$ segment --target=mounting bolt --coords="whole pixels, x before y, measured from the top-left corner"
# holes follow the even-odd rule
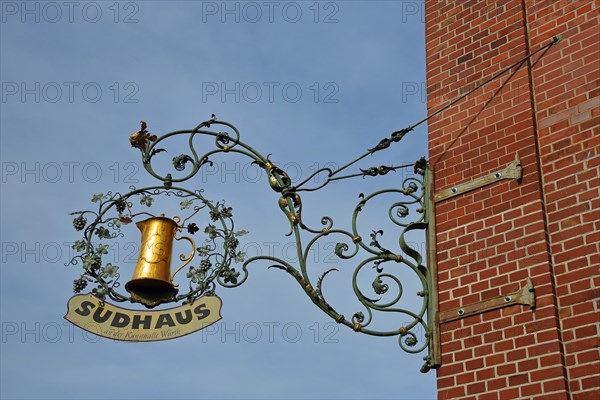
[[[504,298],[505,302],[509,303],[507,302],[509,302],[513,299],[512,298],[511,296],[507,296]]]
[[[497,179],[502,177],[502,173],[501,172],[497,172],[494,176],[496,179],[497,177]]]
[[[464,315],[465,312],[464,309],[463,310],[462,308],[458,310],[458,315],[460,316]]]
[[[457,193],[458,191],[459,190],[455,187],[451,189],[452,194],[453,193]]]

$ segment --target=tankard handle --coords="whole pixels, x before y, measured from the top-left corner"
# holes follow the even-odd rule
[[[175,236],[174,239],[176,240],[180,240],[184,239],[190,242],[192,246],[192,250],[189,256],[186,257],[184,253],[180,254],[180,260],[185,262],[181,266],[177,268],[170,278],[170,282],[175,286],[173,287],[178,287],[179,285],[173,283],[173,280],[176,274],[183,268],[190,263],[193,258],[195,255],[195,244],[192,238],[185,236],[179,237]]]

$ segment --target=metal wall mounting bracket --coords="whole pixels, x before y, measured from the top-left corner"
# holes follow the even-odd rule
[[[459,319],[478,314],[496,309],[518,304],[527,305],[531,307],[535,307],[535,299],[534,288],[531,279],[527,277],[527,282],[525,286],[515,292],[508,295],[497,296],[480,302],[470,304],[463,307],[457,308],[439,313],[441,324]]]
[[[515,161],[509,164],[505,169],[468,182],[466,182],[440,192],[435,195],[434,199],[436,203],[481,187],[486,186],[500,180],[507,179],[511,179],[520,180],[522,176],[522,169],[518,154],[515,154]]]

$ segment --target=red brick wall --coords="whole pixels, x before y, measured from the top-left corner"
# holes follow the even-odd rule
[[[512,63],[550,42],[554,34],[562,34],[564,40],[530,62],[467,97],[429,122],[429,159],[434,168],[436,192],[503,169],[518,155],[523,166],[523,181],[506,180],[436,203],[440,311],[444,311],[513,292],[532,278],[537,299],[535,310],[520,304],[441,324],[442,365],[438,371],[439,398],[492,399],[525,398],[589,399],[600,398],[599,321],[600,267],[600,51],[599,2],[563,0],[449,1],[426,0],[427,91],[430,113]]]

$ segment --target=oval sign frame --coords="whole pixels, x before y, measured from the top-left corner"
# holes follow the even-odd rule
[[[150,311],[126,309],[100,300],[91,294],[78,294],[70,298],[67,305],[67,312],[64,318],[68,321],[84,330],[99,336],[119,341],[138,342],[147,342],[169,340],[187,335],[203,329],[222,319],[221,313],[222,301],[218,296],[204,296],[191,303],[168,309]]]

